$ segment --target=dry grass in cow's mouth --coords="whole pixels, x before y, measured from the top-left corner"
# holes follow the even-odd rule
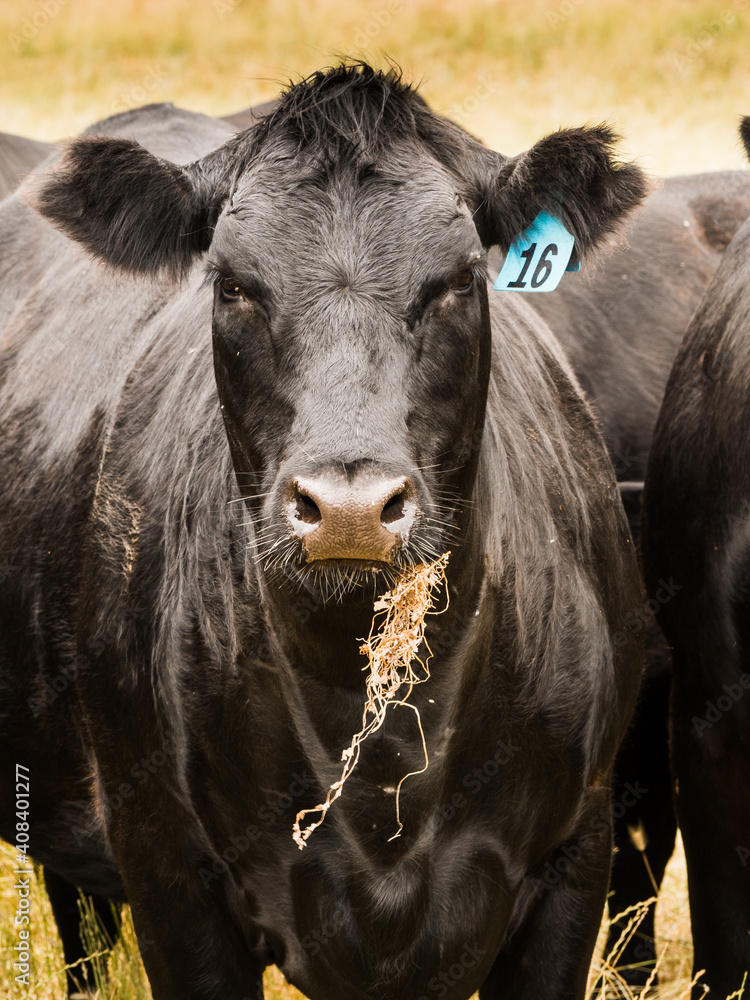
[[[433,610],[438,589],[442,583],[446,583],[445,570],[451,553],[447,552],[432,562],[411,567],[398,574],[391,589],[375,602],[373,620],[369,636],[359,650],[368,657],[366,695],[361,729],[342,753],[343,768],[340,778],[330,786],[325,801],[314,808],[302,810],[297,814],[293,830],[293,839],[300,849],[304,849],[307,840],[316,828],[322,824],[331,805],[341,795],[344,784],[358,762],[362,742],[384,724],[388,704],[397,704],[412,709],[415,714],[424,753],[424,767],[402,776],[396,790],[396,820],[398,827],[391,840],[399,836],[402,828],[399,805],[401,787],[406,778],[423,772],[427,768],[429,759],[418,708],[407,701],[414,686],[430,678],[429,663],[432,653],[424,638],[427,614],[441,614],[447,607],[447,583],[445,607],[439,611]],[[417,655],[424,640],[428,655],[423,659]],[[320,816],[302,829],[301,824],[305,817]]]

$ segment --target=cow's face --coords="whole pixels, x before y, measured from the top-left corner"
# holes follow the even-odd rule
[[[208,257],[215,283],[213,327],[217,384],[236,464],[245,493],[263,498],[257,507],[262,526],[258,545],[263,565],[291,582],[353,582],[371,569],[436,557],[447,548],[455,498],[466,492],[471,479],[484,409],[489,368],[490,336],[483,247],[469,209],[444,167],[405,144],[394,149],[382,166],[367,169],[352,162],[332,167],[278,152],[247,171],[220,217]]]
[[[218,390],[240,485],[252,509],[262,566],[286,588],[321,582],[337,596],[371,571],[439,555],[449,546],[461,498],[471,489],[486,398],[491,343],[483,258],[490,245],[506,248],[542,209],[559,214],[575,238],[579,256],[597,242],[645,192],[639,169],[612,162],[613,136],[605,127],[554,133],[514,160],[493,153],[432,112],[393,75],[356,67],[341,67],[292,87],[269,117],[188,168],[162,161],[128,140],[85,137],[76,141],[36,192],[35,205],[50,220],[108,264],[130,271],[183,273],[205,252],[215,287],[213,326]]]

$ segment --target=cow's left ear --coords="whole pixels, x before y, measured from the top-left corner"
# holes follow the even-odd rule
[[[189,166],[181,166],[153,155],[135,141],[119,138],[85,136],[70,142],[59,161],[35,179],[23,194],[28,203],[68,237],[82,245],[91,255],[115,268],[133,273],[167,273],[176,278],[187,272],[195,257],[209,247],[218,216],[230,190],[224,146]]]
[[[486,246],[498,246],[507,251],[514,239],[529,226],[541,211],[557,216],[575,238],[576,255],[580,258],[614,230],[625,215],[640,203],[648,192],[649,186],[644,172],[634,163],[623,164],[614,159],[614,148],[619,137],[606,126],[562,130],[548,135],[525,153],[510,159],[497,158],[495,171],[486,171],[483,178],[473,178],[477,186],[474,218],[480,237]],[[488,160],[484,157],[485,172]]]

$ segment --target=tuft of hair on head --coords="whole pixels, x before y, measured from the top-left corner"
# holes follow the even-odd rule
[[[359,160],[375,158],[380,150],[398,138],[416,135],[415,109],[425,110],[426,105],[415,89],[403,81],[401,69],[393,63],[385,70],[375,69],[364,61],[344,60],[339,65],[318,71],[295,83],[291,83],[282,94],[276,107],[255,126],[255,140],[260,146],[269,139],[286,138],[299,148],[304,147],[331,157],[349,156]]]

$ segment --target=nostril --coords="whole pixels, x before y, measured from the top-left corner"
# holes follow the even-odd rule
[[[308,562],[332,560],[363,560],[369,562],[393,562],[396,552],[406,546],[420,517],[417,489],[411,478],[379,475],[369,469],[360,475],[343,477],[339,471],[296,476],[287,480],[280,498],[288,536],[301,541],[300,555]]]
[[[382,509],[380,519],[383,524],[390,524],[403,518],[405,513],[405,504],[406,496],[403,490],[390,498]]]
[[[321,512],[317,504],[308,495],[297,490],[295,494],[295,513],[298,519],[308,524],[317,524],[321,522],[322,518]]]

